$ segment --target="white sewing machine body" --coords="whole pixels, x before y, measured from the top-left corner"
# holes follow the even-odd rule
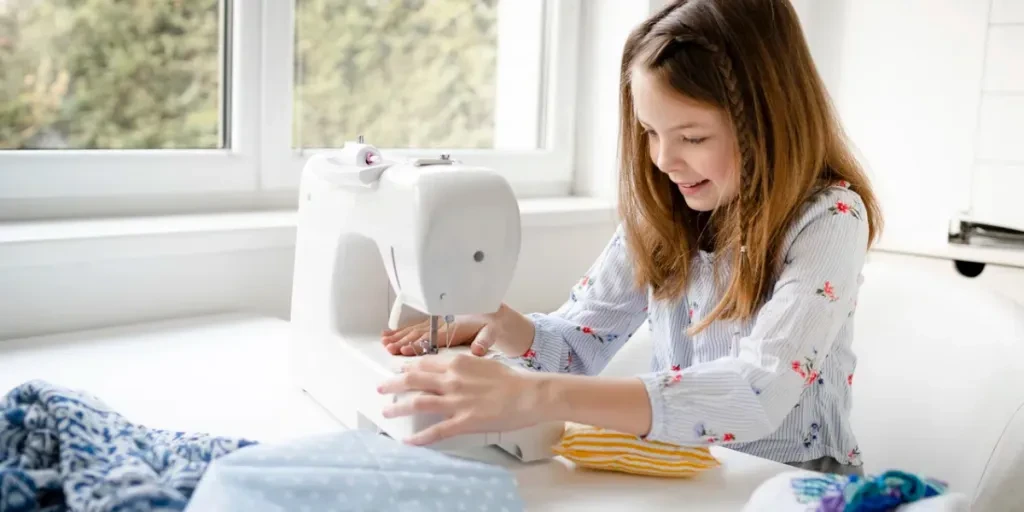
[[[446,159],[387,162],[373,146],[349,143],[341,151],[314,155],[306,165],[301,178],[291,312],[293,373],[304,390],[340,421],[351,426],[375,429],[400,440],[441,420],[428,414],[386,419],[380,414],[385,404],[404,398],[379,395],[375,388],[411,358],[389,354],[381,342],[381,331],[390,324],[391,328],[440,316],[493,312],[499,308],[513,274],[520,249],[520,220],[517,202],[507,181],[492,170],[465,166]],[[521,430],[457,436],[433,446],[441,450],[496,445],[525,461],[551,457],[551,447],[562,434],[562,425],[550,423]],[[440,355],[459,353],[463,348],[445,349],[442,336]]]

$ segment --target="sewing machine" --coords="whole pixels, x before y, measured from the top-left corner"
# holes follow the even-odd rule
[[[294,375],[304,390],[342,423],[360,428],[370,428],[400,440],[441,420],[434,414],[385,419],[380,412],[387,403],[410,396],[382,396],[375,391],[378,384],[396,373],[411,357],[390,355],[381,342],[381,330],[429,320],[430,336],[421,351],[444,357],[468,351],[468,347],[448,348],[436,332],[442,319],[451,319],[453,315],[495,312],[500,306],[516,267],[520,246],[519,206],[507,181],[490,169],[462,165],[445,155],[436,159],[389,160],[361,138],[338,151],[313,155],[303,169],[300,186],[291,316],[291,363]],[[450,450],[495,445],[524,461],[548,458],[564,429],[560,421],[508,432],[492,432],[459,436],[431,445],[440,450]],[[499,358],[514,368],[527,371],[508,358]]]

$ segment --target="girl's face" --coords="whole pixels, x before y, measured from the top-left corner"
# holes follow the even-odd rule
[[[632,98],[637,119],[647,134],[651,159],[661,172],[665,173],[680,191],[689,207],[697,211],[709,211],[732,200],[738,193],[738,156],[736,152],[736,138],[726,113],[719,109],[702,104],[683,96],[643,69],[634,69],[631,79]]]

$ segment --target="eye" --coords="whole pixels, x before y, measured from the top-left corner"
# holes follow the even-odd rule
[[[644,135],[650,138],[657,138],[657,133],[652,130],[646,129],[642,131]]]
[[[702,143],[708,139],[708,137],[691,138],[685,137],[681,137],[684,142],[696,145]]]

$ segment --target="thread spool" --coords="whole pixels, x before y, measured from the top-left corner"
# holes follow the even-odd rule
[[[345,165],[352,165],[361,167],[365,167],[375,165],[382,161],[381,152],[375,147],[368,144],[347,142],[333,158]]]

